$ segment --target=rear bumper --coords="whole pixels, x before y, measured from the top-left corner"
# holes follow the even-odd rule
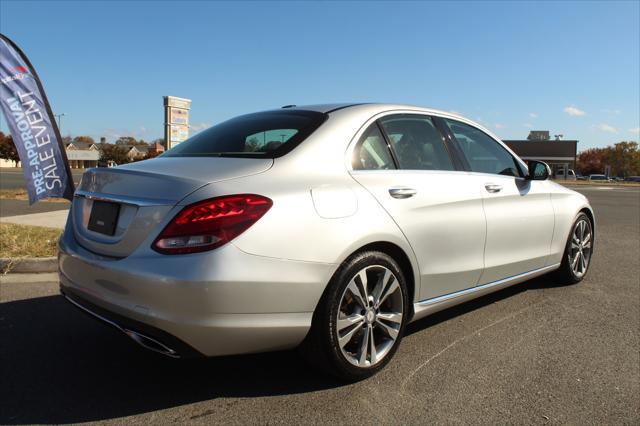
[[[71,289],[61,284],[60,290],[61,294],[70,302],[82,311],[88,314],[94,318],[121,331],[137,343],[146,348],[174,358],[192,358],[203,357],[204,355],[177,338],[163,331],[149,325],[114,313],[106,310],[88,301]]]
[[[309,330],[314,309],[337,265],[293,261],[250,255],[229,244],[211,252],[190,255],[170,256],[161,255],[150,250],[140,250],[123,259],[106,258],[88,251],[78,245],[70,232],[65,232],[59,243],[59,263],[61,290],[64,296],[78,307],[124,332],[142,345],[171,356],[181,357],[226,355],[270,351],[295,347],[303,340]]]

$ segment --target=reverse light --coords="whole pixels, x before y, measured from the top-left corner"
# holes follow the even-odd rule
[[[232,240],[242,233],[255,223],[270,209],[273,204],[271,199],[256,194],[237,194],[209,199],[188,206],[178,213],[164,229],[153,243],[152,248],[157,251],[164,254],[181,254],[208,251],[216,248]]]

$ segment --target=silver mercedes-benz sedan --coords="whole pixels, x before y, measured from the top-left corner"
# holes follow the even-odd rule
[[[77,191],[59,247],[60,291],[74,305],[119,329],[145,348],[173,357],[212,356],[297,348],[315,364],[348,381],[373,375],[388,363],[399,346],[406,324],[448,307],[553,271],[562,282],[575,283],[584,278],[594,249],[594,215],[585,197],[549,180],[549,166],[533,160],[526,164],[484,127],[455,114],[404,105],[370,104],[342,104],[284,108],[237,117],[201,132],[155,159],[113,168],[87,170]]]

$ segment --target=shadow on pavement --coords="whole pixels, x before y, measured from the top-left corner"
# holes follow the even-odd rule
[[[0,304],[0,369],[2,378],[0,388],[0,424],[68,423],[110,419],[153,411],[220,397],[255,397],[307,392],[340,385],[337,381],[312,370],[293,351],[256,355],[193,360],[175,360],[141,349],[117,331],[88,317],[72,306],[60,296],[49,296]]]
[[[405,331],[405,335],[410,335],[437,324],[467,313],[507,298],[511,297],[524,291],[530,290],[559,287],[566,287],[567,284],[559,282],[551,275],[544,275],[522,283],[511,286],[501,290],[450,308],[444,310],[431,315],[408,325]]]
[[[0,424],[68,423],[104,420],[154,411],[221,397],[258,397],[309,392],[341,386],[340,382],[308,367],[295,351],[199,360],[174,360],[142,349],[113,329],[87,317],[59,296],[49,296],[0,304]],[[411,334],[528,289],[549,287],[549,279],[544,277],[484,297],[433,315],[409,326],[406,333]]]

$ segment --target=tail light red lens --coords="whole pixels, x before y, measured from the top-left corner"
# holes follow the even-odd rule
[[[153,249],[164,254],[180,254],[200,252],[214,249],[232,240],[249,228],[263,216],[271,207],[273,203],[269,198],[253,194],[240,194],[214,198],[193,204],[180,211],[164,229],[152,245]]]

